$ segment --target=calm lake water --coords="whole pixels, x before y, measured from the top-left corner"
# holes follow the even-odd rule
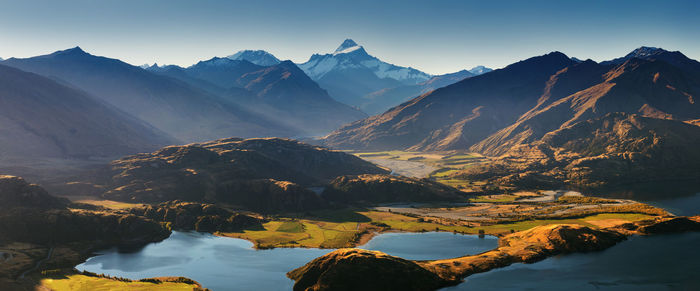
[[[470,276],[460,285],[444,289],[444,291],[469,290],[700,290],[700,253],[697,249],[700,244],[700,232],[668,235],[636,236],[602,252],[569,254],[550,258],[533,264],[515,264],[508,267]],[[700,192],[683,196],[652,200],[649,195],[628,196],[632,192],[627,192],[626,198],[636,199],[665,209],[677,215],[700,215]],[[678,191],[673,187],[668,187],[666,191],[670,194]]]
[[[498,247],[498,239],[493,236],[486,236],[483,238],[473,235],[463,235],[444,232],[429,232],[427,233],[385,233],[378,236],[359,248],[380,251],[406,259],[415,260],[445,259],[481,253]]]
[[[444,289],[443,291],[470,290],[700,290],[700,253],[697,249],[700,244],[700,232],[671,235],[662,235],[643,237],[634,237],[602,252],[570,254],[549,258],[535,264],[515,264],[508,267],[470,276],[460,285]]]
[[[135,279],[164,276],[184,276],[195,280],[213,290],[291,290],[294,282],[286,277],[287,272],[331,251],[326,249],[282,248],[267,250],[256,250],[252,248],[253,244],[245,240],[219,237],[208,234],[189,232],[174,232],[169,238],[159,243],[150,244],[136,252],[122,253],[115,249],[106,250],[75,268],[96,273]],[[497,239],[493,237],[478,238],[477,236],[435,232],[425,233],[389,233],[379,235],[363,246],[364,249],[379,250],[389,254],[411,259],[441,259],[483,252],[497,247]]]
[[[602,252],[564,255],[550,258],[534,264],[515,264],[508,267],[470,276],[461,284],[444,290],[700,290],[700,251],[696,251],[700,243],[700,232],[683,234],[634,237]],[[217,237],[208,234],[184,232],[174,232],[171,237],[159,243],[150,244],[136,252],[120,253],[115,249],[107,250],[79,265],[76,269],[135,279],[163,276],[185,276],[198,281],[211,290],[291,290],[293,282],[284,276],[287,272],[331,251],[319,249],[285,248],[266,250],[254,250],[251,243],[245,240]],[[376,237],[360,248],[378,250],[400,257],[417,260],[449,258],[478,253],[497,247],[497,239],[493,237],[479,238],[475,236],[455,235],[451,233],[430,232],[426,233],[386,233]],[[630,197],[629,191],[620,196],[639,200],[664,208],[677,215],[700,215],[700,194],[692,194],[674,198],[650,200],[645,197]]]

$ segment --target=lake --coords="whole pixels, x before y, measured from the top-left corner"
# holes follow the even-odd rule
[[[700,244],[700,233],[692,233],[646,236],[636,236],[613,247],[600,252],[568,254],[554,257],[532,264],[518,264],[467,277],[464,283],[457,286],[443,289],[445,291],[470,290],[700,290],[700,252],[697,248]],[[700,215],[700,192],[679,197],[670,194],[663,199],[652,199],[646,194],[642,200],[647,203],[663,208],[677,215]],[[669,187],[666,191],[670,193],[676,192],[677,188]]]
[[[695,249],[700,243],[700,232],[683,234],[634,237],[602,252],[556,256],[533,264],[518,264],[467,277],[464,283],[444,290],[677,290],[700,290],[700,276],[696,275],[700,267],[700,252]],[[189,232],[173,232],[171,237],[159,243],[150,244],[136,252],[120,253],[115,249],[105,250],[75,268],[77,269],[134,279],[163,276],[183,276],[194,279],[212,290],[291,290],[294,282],[286,277],[287,272],[331,251],[326,249],[282,248],[267,250],[255,250],[252,243],[239,239],[218,237],[208,234]],[[383,251],[392,255],[414,260],[441,259],[479,253],[497,247],[497,239],[489,236],[482,239],[472,235],[463,235],[441,232],[421,233],[383,233],[359,248]],[[677,215],[700,215],[700,193],[678,197],[670,197],[666,199],[639,199],[666,209]]]
[[[457,286],[443,289],[443,291],[472,290],[700,290],[700,277],[697,273],[700,269],[700,253],[697,249],[700,244],[700,232],[669,235],[660,235],[644,237],[634,237],[613,247],[600,252],[588,253],[578,253],[553,257],[533,264],[518,264],[467,277],[464,283]]]
[[[105,250],[76,267],[78,270],[134,279],[164,276],[184,276],[200,282],[204,287],[215,290],[291,290],[294,282],[286,277],[287,272],[331,251],[327,249],[281,248],[266,250],[255,250],[252,243],[241,239],[218,237],[208,234],[192,232],[174,232],[169,238],[161,242],[150,244],[134,252],[120,252],[116,249]],[[482,238],[472,235],[465,235],[442,232],[428,232],[424,233],[381,233],[360,248],[378,250],[394,255],[410,259],[440,259],[480,253],[497,247],[498,242],[495,237],[487,236]]]

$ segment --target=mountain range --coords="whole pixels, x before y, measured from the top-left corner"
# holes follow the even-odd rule
[[[235,136],[244,138],[273,136],[286,137],[321,136],[347,123],[368,117],[362,111],[337,101],[295,64],[289,61],[282,61],[262,50],[244,50],[225,58],[216,57],[199,62],[187,68],[171,65],[133,66],[117,59],[92,55],[77,47],[40,56],[2,60],[3,88],[4,135],[1,145],[3,158],[46,158],[79,159],[104,158],[151,150],[162,145],[187,143]],[[393,78],[407,72],[426,82],[413,85],[397,98],[374,98],[386,107],[396,105],[410,96],[448,84],[473,75],[466,71],[450,75],[432,77],[416,70],[389,65],[371,57],[380,64],[376,69]],[[346,41],[335,56],[364,50],[351,41]],[[34,116],[23,120],[22,116]],[[408,78],[401,81],[412,83]]]
[[[177,144],[229,137],[294,137],[319,136],[337,128],[321,140],[324,145],[341,149],[430,151],[465,150],[493,157],[492,167],[478,167],[461,175],[499,174],[493,179],[512,180],[516,172],[535,168],[540,181],[565,180],[583,184],[600,183],[593,175],[598,167],[630,163],[651,167],[647,173],[673,173],[664,169],[681,165],[682,173],[694,174],[688,163],[700,162],[685,144],[694,146],[695,125],[700,124],[700,107],[696,101],[700,88],[700,64],[680,53],[652,47],[641,47],[622,57],[598,63],[569,57],[559,51],[534,57],[492,71],[484,66],[435,77],[411,68],[388,64],[368,54],[363,47],[348,38],[331,54],[315,55],[303,65],[281,60],[264,51],[243,51],[224,58],[213,57],[188,67],[152,65],[144,69],[113,59],[91,55],[78,47],[46,55],[22,59],[13,58],[0,62],[4,126],[0,152],[4,158],[40,157],[89,159],[96,157],[109,157],[149,150],[168,144]],[[371,113],[394,105],[383,113],[368,117],[364,112],[333,99],[340,83],[356,91],[351,99],[355,106]],[[602,142],[601,139],[617,140],[625,146]],[[677,159],[677,153],[686,153],[687,160]],[[618,177],[632,177],[630,170]],[[586,165],[582,171],[574,165]]]
[[[1,63],[22,70],[46,76],[64,84],[84,91],[124,111],[145,121],[182,142],[190,142],[230,136],[287,136],[293,134],[289,127],[275,122],[245,109],[220,97],[176,79],[155,74],[115,59],[90,55],[77,47],[46,55],[23,59],[11,58]]]
[[[137,118],[126,113],[83,91],[72,88],[45,77],[0,64],[0,160],[7,163],[7,159],[18,158],[22,160],[45,158],[112,158],[123,155],[152,150],[161,146],[174,143],[175,139]]]
[[[380,114],[392,107],[409,100],[415,97],[432,91],[439,88],[447,86],[465,79],[491,71],[491,69],[481,66],[468,70],[463,70],[453,73],[435,76],[426,81],[413,85],[403,85],[395,87],[382,89],[368,94],[362,97],[362,102],[359,106],[359,108],[371,115],[375,115]]]
[[[670,157],[680,153],[687,153],[687,160],[682,164],[700,163],[700,158],[690,153],[690,147],[696,146],[695,131],[686,128],[700,117],[700,106],[696,101],[700,88],[700,63],[686,57],[681,52],[671,52],[657,48],[641,47],[622,58],[599,63],[590,60],[576,61],[559,52],[531,58],[488,73],[470,78],[420,96],[380,114],[348,125],[332,133],[323,140],[326,145],[338,148],[372,150],[400,149],[425,151],[436,150],[468,150],[494,157],[508,157],[507,161],[501,158],[500,169],[513,165],[515,157],[526,160],[528,166],[520,165],[504,172],[512,175],[525,168],[549,163],[552,168],[538,168],[538,173],[585,164],[580,159],[614,160],[620,157],[627,163],[641,163],[643,156],[655,161],[662,159],[665,163],[645,163],[645,167],[657,167],[654,171],[647,168],[649,173],[664,172],[659,170],[679,165],[680,160]],[[625,141],[635,127],[644,133],[626,142],[627,147],[617,147],[607,143],[597,143],[599,148],[586,150],[583,141],[612,138],[601,131],[608,130]],[[594,173],[606,163],[588,164],[588,170],[579,172]],[[585,128],[581,124],[596,124],[602,126],[581,130],[568,130],[572,128]],[[580,178],[582,184],[599,183],[590,177]],[[562,164],[564,156],[578,156]],[[547,142],[556,135],[556,143]],[[692,175],[695,171],[685,171],[686,175]],[[681,147],[683,139],[687,141],[686,146]],[[676,143],[677,147],[663,146]],[[654,119],[663,119],[661,124]],[[658,150],[643,150],[651,147]]]
[[[410,67],[403,67],[387,63],[371,55],[361,46],[351,39],[347,39],[332,53],[312,55],[308,61],[298,65],[301,69],[340,102],[357,107],[370,114],[380,113],[392,106],[414,97],[424,91],[437,88],[423,83],[430,81],[434,76]],[[480,74],[491,70],[481,66],[475,68],[468,74],[460,73],[466,77]],[[407,85],[410,88],[402,88]],[[443,80],[450,80],[448,77]]]
[[[203,88],[209,92],[267,119],[289,127],[291,136],[305,136],[324,135],[344,124],[367,117],[367,115],[356,109],[335,100],[291,61],[283,61],[270,66],[261,66],[244,59],[235,60],[228,58],[213,58],[186,68],[174,66],[159,67],[154,65],[146,70],[181,80],[193,86]]]
[[[281,61],[273,55],[263,50],[243,50],[227,57],[228,58],[234,60],[245,60],[260,66],[270,66],[275,65],[280,63]]]

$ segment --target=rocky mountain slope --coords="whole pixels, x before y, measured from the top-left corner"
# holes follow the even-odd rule
[[[393,149],[424,150],[469,150],[497,158],[489,165],[468,169],[461,176],[474,179],[487,177],[500,182],[516,182],[522,185],[547,184],[575,184],[581,186],[597,186],[651,179],[696,178],[700,157],[695,149],[700,136],[694,124],[700,116],[700,105],[695,101],[700,92],[700,72],[698,63],[677,52],[642,47],[622,58],[598,64],[592,61],[573,61],[559,52],[529,59],[483,75],[470,78],[416,98],[384,113],[343,127],[323,139],[326,145],[341,148],[378,150]]]
[[[458,72],[435,76],[426,81],[412,85],[403,85],[391,88],[385,88],[368,94],[362,97],[364,100],[358,108],[371,115],[375,115],[380,114],[393,107],[409,100],[417,96],[428,93],[436,89],[444,87],[455,83],[470,77],[476,76],[493,70],[480,66],[469,70],[463,70]]]
[[[700,127],[679,121],[646,117],[618,112],[576,123],[548,133],[535,142],[514,146],[489,164],[468,169],[455,175],[465,178],[489,179],[502,184],[513,184],[526,187],[537,187],[542,185],[559,186],[565,184],[586,187],[608,186],[623,183],[633,183],[675,179],[695,179],[700,176]]]
[[[545,84],[551,75],[575,63],[562,53],[556,52],[547,55],[536,57],[510,65],[505,68],[467,79],[418,97],[391,109],[385,113],[352,123],[339,129],[324,138],[323,143],[331,147],[375,150],[398,149],[425,150],[442,150],[468,147],[481,140],[498,130],[516,121],[518,117],[536,105],[541,95]]]
[[[519,144],[527,143],[540,139],[550,131],[613,112],[621,112],[662,119],[691,120],[700,117],[700,104],[695,103],[694,96],[700,93],[700,78],[662,61],[647,61],[639,59],[631,59],[602,74],[607,68],[589,61],[573,66],[571,72],[565,72],[553,78],[560,78],[573,73],[582,66],[587,66],[585,75],[576,77],[577,81],[601,79],[589,87],[548,104],[542,104],[520,117],[518,121],[473,146],[472,150],[491,155],[498,155]],[[556,87],[560,79],[551,84]]]
[[[174,139],[144,122],[82,91],[64,85],[47,78],[6,66],[0,64],[0,160],[15,159],[26,162],[31,159],[53,158],[68,159],[85,159],[99,157],[111,158],[143,151],[150,151],[162,146],[174,143]]]

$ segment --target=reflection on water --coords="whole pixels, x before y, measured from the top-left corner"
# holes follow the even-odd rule
[[[695,249],[700,243],[700,233],[673,234],[644,237],[634,237],[602,252],[558,256],[533,264],[516,264],[508,267],[470,276],[464,283],[446,290],[678,290],[700,290],[700,276],[695,275],[700,268],[700,252]],[[294,282],[285,277],[287,272],[331,251],[319,249],[283,248],[268,250],[254,250],[250,242],[238,239],[216,237],[209,234],[174,232],[171,237],[160,243],[155,243],[130,253],[108,250],[78,266],[77,269],[135,279],[164,276],[183,276],[191,278],[214,290],[291,290]],[[447,233],[390,233],[379,235],[361,248],[377,250],[401,257],[416,260],[449,258],[478,253],[497,247],[497,240],[493,237],[480,238]],[[656,195],[665,199],[651,199],[647,193],[651,190],[639,191],[608,192],[609,196],[632,198],[662,207],[677,215],[700,215],[700,195],[697,187],[691,190],[684,183],[674,186],[655,187]]]
[[[634,237],[602,252],[570,254],[554,257],[532,264],[515,264],[508,267],[470,276],[460,285],[444,290],[661,290],[700,290],[700,276],[696,275],[700,267],[700,253],[697,249],[700,244],[700,233],[690,233]],[[700,195],[697,191],[700,187],[689,190],[682,184],[675,188],[667,185],[666,192],[660,192],[655,200],[646,192],[627,191],[625,198],[633,198],[665,209],[677,215],[700,215]],[[686,195],[681,197],[673,195],[673,193]]]
[[[673,235],[660,235],[644,237],[634,237],[602,252],[572,254],[549,258],[534,264],[515,264],[508,267],[470,276],[461,285],[443,289],[446,290],[591,290],[700,290],[700,278],[696,275],[700,267],[700,253],[696,249],[700,244],[700,233],[686,233]]]
[[[666,199],[650,200],[642,200],[642,202],[658,207],[663,208],[669,212],[673,213],[674,215],[691,216],[700,215],[700,193],[696,193],[690,196],[684,197],[671,197]]]
[[[617,198],[623,198],[637,200],[656,200],[662,198],[669,198],[673,197],[677,198],[691,196],[699,192],[700,186],[700,180],[682,180],[678,181],[656,182],[639,183],[631,184],[621,186],[599,189],[590,194],[596,194],[593,196],[603,196]]]
[[[380,251],[406,259],[415,260],[445,259],[481,253],[498,247],[498,238],[491,236],[485,236],[483,239],[473,235],[461,235],[443,232],[429,232],[427,233],[386,233],[374,238],[366,244],[358,248]]]
[[[639,183],[612,188],[600,189],[588,194],[594,196],[598,196],[616,198],[622,198],[635,200],[666,209],[668,211],[676,215],[700,215],[700,180],[681,180],[683,181]]]
[[[159,243],[150,244],[137,252],[129,253],[118,252],[114,249],[105,251],[99,256],[91,258],[75,268],[92,272],[134,279],[164,276],[183,276],[196,280],[212,290],[290,290],[294,282],[285,277],[286,272],[330,251],[318,249],[278,249],[258,251],[252,248],[253,244],[244,240],[218,237],[207,234],[183,232],[173,232],[171,237]]]
[[[286,272],[303,265],[317,257],[321,256],[333,250],[294,248],[281,248],[269,250],[255,250],[252,243],[239,239],[217,237],[209,234],[182,232],[173,232],[171,237],[159,243],[154,243],[134,252],[125,253],[114,249],[104,251],[98,256],[91,258],[75,268],[101,274],[136,279],[164,276],[183,276],[196,280],[212,290],[291,290],[294,282],[286,277]],[[478,238],[474,236],[431,232],[427,233],[398,233],[380,234],[362,248],[383,251],[391,254],[417,259],[446,258],[481,252],[497,247],[497,241],[494,237]]]

